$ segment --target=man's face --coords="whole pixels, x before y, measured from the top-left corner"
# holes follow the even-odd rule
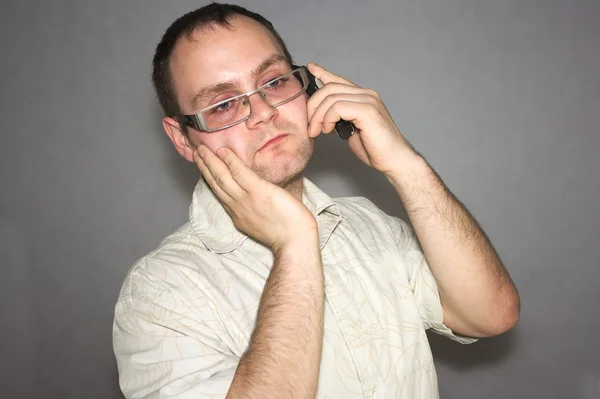
[[[268,30],[252,19],[241,16],[230,19],[231,28],[216,27],[195,31],[192,41],[184,37],[177,43],[171,58],[171,72],[181,110],[185,114],[197,113],[203,108],[232,96],[250,91],[291,70],[281,49]],[[306,94],[275,108],[266,103],[257,93],[249,97],[251,113],[248,120],[226,129],[210,133],[188,128],[188,145],[195,148],[202,143],[214,152],[221,147],[231,149],[250,168],[265,180],[280,186],[303,171],[313,151],[313,140],[309,139],[307,132]],[[194,101],[200,91],[214,89],[218,84],[221,88]]]

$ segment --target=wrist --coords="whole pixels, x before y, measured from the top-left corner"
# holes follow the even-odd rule
[[[386,177],[394,186],[401,185],[413,184],[431,173],[431,168],[422,156],[416,152],[411,150],[397,155],[397,161],[390,170],[383,173]]]
[[[272,272],[281,273],[280,277],[286,280],[293,281],[294,289],[301,289],[301,287],[312,286],[319,291],[318,287],[322,286],[323,273],[319,238],[317,230],[313,233],[307,234],[300,236],[293,240],[272,246],[274,261]]]
[[[418,195],[424,194],[434,190],[438,186],[440,181],[435,172],[421,155],[415,152],[414,154],[400,157],[401,161],[389,172],[384,175],[388,179],[403,202]]]
[[[396,156],[396,161],[389,170],[385,171],[384,174],[389,181],[397,181],[399,182],[408,180],[414,177],[428,168],[428,164],[425,160],[419,153],[412,149],[407,149],[404,151],[398,152]]]
[[[271,246],[272,251],[276,256],[281,255],[298,256],[304,254],[308,251],[315,248],[319,249],[320,247],[319,243],[318,226],[315,219],[314,223],[303,229],[299,229],[294,231],[290,237],[283,237],[279,240],[275,241]]]

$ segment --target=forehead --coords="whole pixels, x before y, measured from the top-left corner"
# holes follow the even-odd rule
[[[185,101],[190,95],[203,87],[229,81],[247,81],[252,70],[267,58],[275,54],[283,55],[283,51],[272,34],[261,24],[245,16],[236,16],[229,20],[231,26],[214,26],[194,31],[191,37],[183,37],[177,42],[170,61],[171,74],[180,106],[185,109]]]

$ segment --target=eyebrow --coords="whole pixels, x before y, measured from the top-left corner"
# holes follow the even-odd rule
[[[193,97],[191,101],[192,106],[195,110],[200,102],[200,101],[217,93],[224,91],[233,89],[235,85],[234,81],[229,81],[201,88]],[[287,62],[287,58],[279,54],[274,54],[265,60],[251,72],[251,77],[254,79],[274,65],[283,62]]]

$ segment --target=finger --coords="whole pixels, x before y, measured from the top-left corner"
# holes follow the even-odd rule
[[[230,207],[225,202],[221,202],[222,205],[228,215],[233,218],[235,216]]]
[[[365,104],[361,102],[356,102],[349,100],[336,101],[331,107],[329,107],[322,120],[322,128],[323,133],[327,134],[333,131],[337,122],[341,119],[351,122],[360,131],[366,129],[365,121],[373,118],[366,117],[365,112],[366,114]]]
[[[350,94],[366,94],[370,91],[368,89],[364,89],[356,86],[351,86],[346,84],[336,83],[330,83],[318,90],[308,99],[307,104],[307,114],[310,121],[314,112],[319,105],[330,95],[343,93]]]
[[[230,171],[232,178],[239,187],[246,192],[256,189],[262,182],[262,179],[252,170],[246,166],[243,162],[231,149],[222,148],[218,150],[219,155]]]
[[[233,178],[232,173],[228,166],[220,156],[209,150],[204,157],[204,161],[218,185],[230,196],[236,200],[241,200],[246,193]],[[217,150],[217,153],[225,149],[223,148]]]
[[[325,84],[332,82],[345,84],[349,85],[356,86],[355,84],[348,80],[340,76],[334,74],[323,67],[313,62],[309,62],[306,66],[311,73]]]
[[[308,133],[309,137],[317,136],[320,132],[329,133],[332,128],[328,130],[325,124],[326,120],[326,116],[330,109],[335,106],[338,113],[343,111],[344,115],[340,118],[354,123],[357,119],[361,119],[361,115],[368,111],[371,108],[375,106],[375,102],[373,98],[367,95],[361,94],[341,94],[337,93],[328,96],[321,102],[315,111],[311,119]],[[344,109],[343,104],[340,110],[339,102],[353,106],[349,109]],[[332,115],[330,115],[328,121],[331,122]],[[355,126],[360,129],[361,128],[355,122]],[[339,117],[336,121],[340,119]]]
[[[203,177],[211,189],[222,203],[230,206],[234,202],[233,198],[222,189],[217,182],[213,175],[211,171],[201,156],[195,151],[193,155],[194,155],[194,159]],[[206,151],[203,156],[206,157]]]
[[[309,122],[308,129],[308,134],[309,138],[313,139],[319,136],[322,132],[321,127],[323,125],[319,124],[318,127],[313,129]]]

